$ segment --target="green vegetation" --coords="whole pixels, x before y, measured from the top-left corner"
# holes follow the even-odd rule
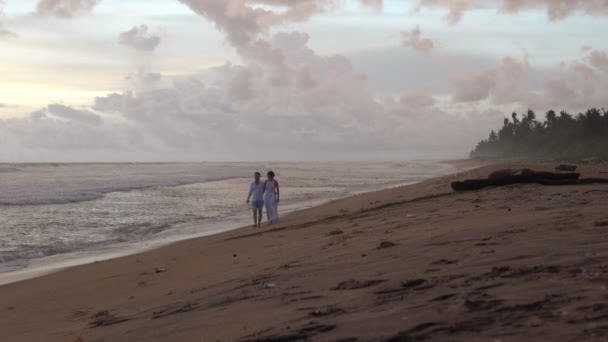
[[[546,113],[546,117],[544,122],[537,121],[535,113],[531,110],[520,119],[517,113],[512,113],[512,120],[505,118],[503,126],[498,132],[492,131],[487,139],[479,142],[475,150],[470,153],[472,159],[521,158],[550,159],[589,161],[608,161],[608,111],[594,108],[574,116],[564,111],[558,115],[552,110]]]

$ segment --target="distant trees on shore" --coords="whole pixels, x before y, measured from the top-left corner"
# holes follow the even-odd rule
[[[471,158],[476,159],[511,158],[532,158],[594,161],[599,160],[608,161],[608,111],[593,108],[575,116],[564,111],[558,114],[552,110],[547,112],[543,122],[538,121],[535,113],[531,110],[520,117],[516,112],[512,114],[511,119],[505,118],[501,130],[491,132],[488,139],[482,140],[470,154]]]

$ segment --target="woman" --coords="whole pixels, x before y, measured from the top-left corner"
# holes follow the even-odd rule
[[[278,223],[278,211],[277,206],[280,200],[279,184],[277,180],[275,180],[275,175],[273,171],[269,171],[267,174],[267,180],[264,185],[264,204],[266,208],[267,216],[269,224],[273,224]]]

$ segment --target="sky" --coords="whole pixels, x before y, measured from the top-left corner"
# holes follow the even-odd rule
[[[509,114],[533,109],[541,119],[549,109],[579,112],[591,107],[605,108],[608,101],[608,42],[602,33],[608,32],[608,0],[0,0],[0,162],[82,162],[336,160],[364,160],[369,161],[462,158]]]

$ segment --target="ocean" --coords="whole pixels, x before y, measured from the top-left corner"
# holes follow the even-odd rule
[[[27,274],[136,252],[179,240],[216,233],[250,224],[251,212],[245,201],[254,171],[274,170],[281,187],[280,214],[302,209],[347,196],[412,183],[453,172],[455,167],[447,164],[429,161],[371,163],[308,162],[298,163],[169,163],[97,164],[0,164],[0,283],[18,274]]]

